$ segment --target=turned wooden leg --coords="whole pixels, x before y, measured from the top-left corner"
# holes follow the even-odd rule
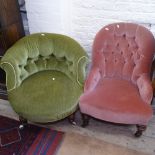
[[[20,130],[24,129],[24,125],[25,127],[28,123],[26,119],[21,116],[19,116],[20,126],[19,124],[19,129],[22,129]]]
[[[143,131],[145,131],[147,127],[146,125],[135,125],[137,126],[137,130],[135,134],[135,137],[140,137],[142,135]]]
[[[90,117],[87,115],[82,113],[81,116],[82,114],[82,118],[83,122],[81,126],[84,127],[88,126],[89,124]]]
[[[69,122],[73,125],[74,125],[78,124],[75,122],[75,113],[71,114],[68,118]]]

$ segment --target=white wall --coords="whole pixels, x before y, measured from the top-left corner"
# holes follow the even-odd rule
[[[81,43],[88,53],[90,54],[92,42],[95,35],[100,28],[109,23],[117,22],[122,21],[133,22],[141,24],[148,28],[155,34],[155,0],[26,0],[26,5],[28,16],[28,20],[30,31],[30,33],[41,32],[52,32],[66,34],[74,38]]]
[[[71,18],[66,18],[69,13],[68,12],[68,5],[66,5],[68,1],[69,0],[26,0],[26,5],[28,21],[29,25],[30,33],[41,32],[50,32],[61,33],[65,33],[67,29],[66,27],[66,23],[68,26],[68,20]]]

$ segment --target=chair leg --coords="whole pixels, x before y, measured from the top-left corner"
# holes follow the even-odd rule
[[[24,125],[25,127],[28,123],[28,121],[24,118],[21,116],[19,116],[20,126],[19,124],[19,129],[22,129],[20,130],[24,129]]]
[[[89,116],[85,114],[81,113],[83,122],[81,126],[84,127],[88,126],[89,124],[90,116]]]
[[[77,124],[75,120],[75,113],[71,114],[68,118],[69,122],[73,125],[76,125]]]
[[[145,131],[147,127],[146,125],[135,125],[137,126],[137,130],[135,134],[135,137],[140,137],[142,135],[143,131]]]

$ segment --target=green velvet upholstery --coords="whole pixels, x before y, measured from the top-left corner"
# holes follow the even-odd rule
[[[85,68],[88,61],[88,57],[86,53],[80,45],[74,40],[69,37],[62,35],[58,34],[42,33],[37,33],[25,37],[21,39],[10,48],[6,53],[1,60],[1,68],[5,70],[6,74],[6,81],[8,92],[9,100],[14,110],[21,116],[31,121],[44,123],[56,121],[64,118],[68,116],[74,112],[77,108],[78,102],[80,96],[83,91],[83,87],[85,76]]]

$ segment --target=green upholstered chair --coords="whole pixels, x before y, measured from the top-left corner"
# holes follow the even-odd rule
[[[30,121],[43,123],[52,122],[62,119],[69,116],[75,112],[78,105],[78,101],[80,96],[83,91],[83,87],[85,75],[85,68],[88,61],[88,56],[84,50],[76,41],[69,37],[62,35],[58,34],[42,33],[37,33],[25,37],[21,39],[12,46],[6,53],[1,60],[1,67],[6,73],[6,83],[8,92],[8,96],[10,103],[15,111],[20,117]]]

